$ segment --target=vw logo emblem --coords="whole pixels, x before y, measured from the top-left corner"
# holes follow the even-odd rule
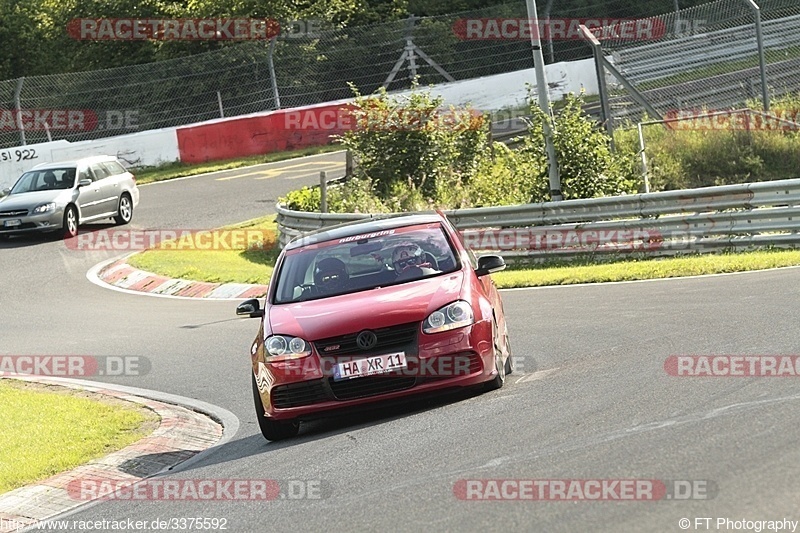
[[[373,347],[377,344],[377,337],[375,333],[368,330],[363,331],[357,336],[356,341],[358,347],[363,350],[367,350]]]

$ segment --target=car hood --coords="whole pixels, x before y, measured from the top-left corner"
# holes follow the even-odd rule
[[[42,203],[53,202],[57,201],[63,196],[70,196],[71,190],[50,190],[48,191],[35,191],[23,193],[13,194],[0,199],[0,209],[4,210],[17,209],[31,209]]]
[[[268,316],[269,324],[273,333],[296,336],[312,341],[360,331],[364,329],[375,329],[403,323],[420,322],[437,309],[460,298],[464,276],[462,270],[449,274],[355,293],[309,301],[271,306]]]

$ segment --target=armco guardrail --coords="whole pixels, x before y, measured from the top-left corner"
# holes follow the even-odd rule
[[[555,258],[573,258],[589,254],[636,253],[657,256],[769,246],[792,247],[800,244],[800,179],[786,180],[601,198],[509,206],[444,211],[462,234],[467,245],[477,252],[500,252],[509,259],[539,261]],[[326,214],[292,211],[279,204],[277,208],[280,243],[284,245],[291,239],[304,233],[344,222],[378,216],[366,214]]]

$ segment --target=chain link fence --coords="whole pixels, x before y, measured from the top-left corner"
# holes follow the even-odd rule
[[[0,148],[60,139],[77,141],[193,123],[201,121],[352,98],[351,83],[364,95],[384,86],[390,90],[408,89],[416,75],[421,85],[492,75],[534,67],[529,39],[468,40],[457,36],[458,20],[489,18],[527,19],[524,1],[512,4],[444,16],[417,18],[367,26],[323,31],[269,41],[254,41],[231,44],[215,51],[160,62],[95,71],[32,77],[0,82]],[[591,49],[579,40],[548,43],[547,54],[551,63],[591,57]],[[21,129],[17,110],[24,121]],[[274,66],[275,78],[271,74],[270,63]]]
[[[612,39],[601,41],[603,50],[628,83],[663,117],[677,116],[681,111],[720,110],[738,108],[756,100],[763,104],[765,91],[767,105],[772,98],[800,91],[800,4],[795,0],[755,0],[755,4],[747,0],[719,0],[710,3],[656,17],[656,26],[665,28],[662,36],[644,44]],[[639,122],[644,114],[644,109],[620,83],[609,86],[611,114],[617,122]],[[766,92],[763,84],[759,48],[759,36],[765,65],[763,76],[766,80]]]

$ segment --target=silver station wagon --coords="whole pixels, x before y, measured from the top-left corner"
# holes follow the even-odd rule
[[[79,224],[112,217],[117,224],[126,224],[131,221],[134,209],[139,203],[139,191],[134,177],[114,156],[95,156],[72,161],[39,164],[23,174],[12,187],[0,191],[0,237],[29,232],[61,232],[66,239],[77,235]]]

